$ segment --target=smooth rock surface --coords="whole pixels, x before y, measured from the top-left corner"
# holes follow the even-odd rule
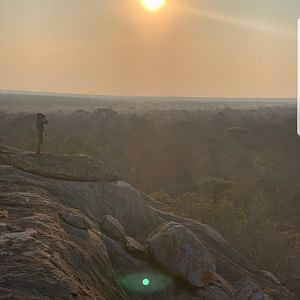
[[[21,153],[13,156],[11,160],[11,164],[16,167],[25,171],[47,177],[75,181],[85,181],[89,182],[106,181],[114,181],[119,179],[118,174],[107,166],[102,162],[94,158],[83,155],[67,155],[63,156],[59,155],[46,155],[48,154],[37,155],[33,153]]]

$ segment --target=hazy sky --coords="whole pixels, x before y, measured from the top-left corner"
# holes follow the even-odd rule
[[[140,4],[140,0],[0,0],[0,89],[96,94],[135,95],[215,96],[220,97],[296,97],[296,31],[297,19],[300,15],[300,0],[169,0],[163,11],[152,13],[145,11]]]

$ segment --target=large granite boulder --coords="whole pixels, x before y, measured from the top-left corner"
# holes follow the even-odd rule
[[[83,155],[49,155],[47,154],[37,155],[33,153],[21,153],[13,156],[11,160],[11,165],[28,172],[46,177],[74,181],[84,181],[88,182],[107,181],[114,181],[120,179],[117,173],[102,162],[94,158]]]
[[[216,270],[215,260],[200,239],[184,226],[178,223],[172,222],[164,224],[152,233],[147,240],[147,248],[154,259],[163,267],[172,274],[179,277],[191,285],[197,287],[204,287],[208,285],[212,279],[212,275]]]
[[[117,219],[110,215],[105,215],[104,218],[102,225],[102,229],[110,236],[118,240],[123,240],[125,237],[125,230],[124,228]]]

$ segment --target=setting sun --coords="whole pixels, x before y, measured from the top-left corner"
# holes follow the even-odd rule
[[[166,0],[140,0],[142,5],[146,10],[151,11],[158,11],[162,9],[166,4]]]

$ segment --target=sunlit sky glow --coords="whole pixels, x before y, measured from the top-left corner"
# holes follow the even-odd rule
[[[141,0],[35,0],[0,0],[0,89],[93,94],[136,95],[235,97],[296,97],[296,31],[297,19],[300,15],[300,0],[253,0],[249,1],[233,0],[167,0],[160,9],[146,10]]]
[[[166,4],[166,0],[140,0],[140,1],[142,5],[146,10],[151,11],[153,12],[158,11],[164,8]]]

